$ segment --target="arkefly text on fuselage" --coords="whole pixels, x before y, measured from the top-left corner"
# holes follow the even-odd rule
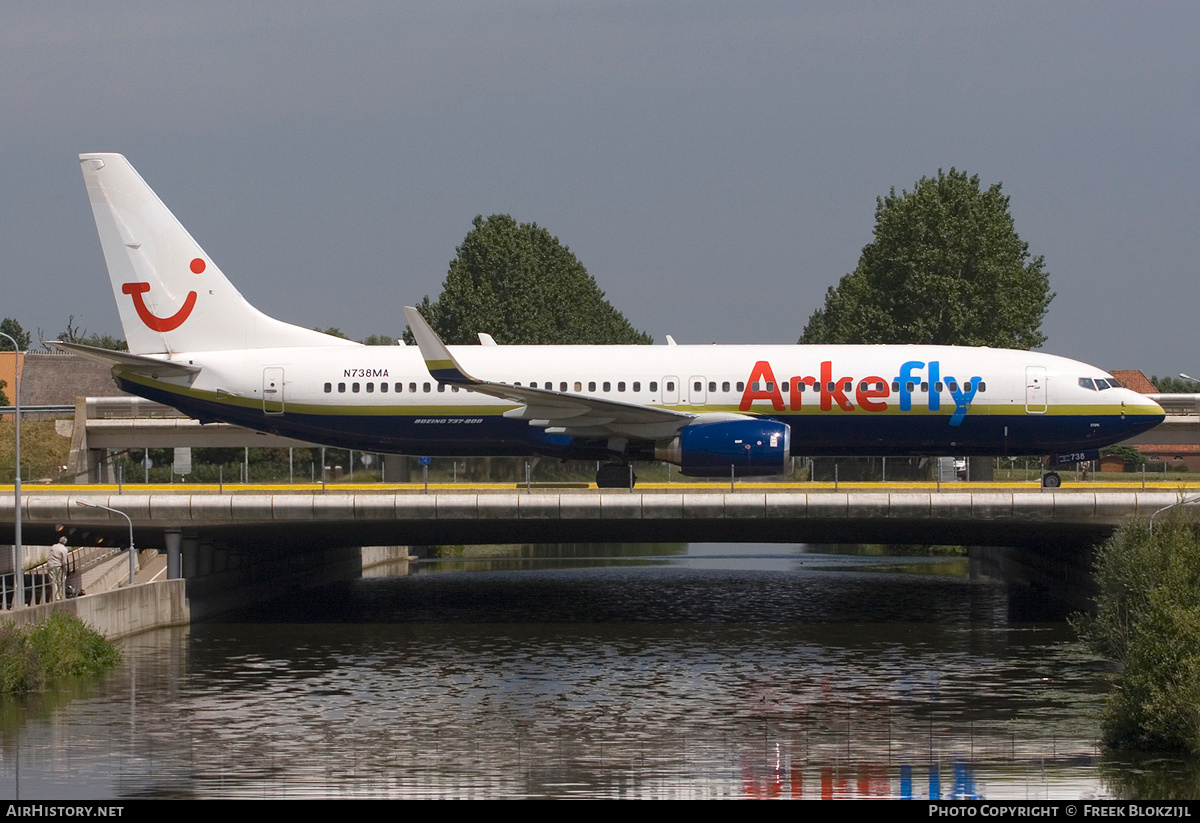
[[[128,354],[63,343],[59,346],[111,363],[115,380],[126,391],[168,404],[203,421],[225,421],[326,445],[391,453],[456,456],[537,455],[607,461],[598,479],[605,485],[627,483],[629,461],[667,460],[692,476],[769,475],[789,472],[791,455],[1039,455],[1090,450],[1118,442],[1159,423],[1164,413],[1155,403],[1118,385],[1108,374],[1084,363],[1041,353],[980,348],[923,346],[446,346],[413,308],[404,309],[418,346],[368,347],[279,321],[250,306],[121,154],[83,154],[80,161],[129,350]]]

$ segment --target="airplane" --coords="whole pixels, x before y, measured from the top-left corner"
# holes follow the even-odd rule
[[[1164,420],[1163,409],[1094,366],[1041,352],[950,346],[677,345],[670,336],[666,346],[502,346],[481,332],[479,345],[447,347],[413,306],[403,309],[417,346],[365,346],[271,318],[250,305],[121,154],[88,152],[79,158],[129,351],[124,353],[58,341],[59,348],[107,362],[120,389],[173,407],[203,422],[221,421],[319,444],[372,452],[432,456],[538,456],[599,461],[598,487],[631,487],[633,462],[663,460],[696,477],[765,476],[791,474],[791,456],[982,456],[1057,455],[1059,463],[1085,459]],[[1058,486],[1057,473],[1047,473],[1045,485]]]

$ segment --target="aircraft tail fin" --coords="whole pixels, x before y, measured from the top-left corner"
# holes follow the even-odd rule
[[[301,346],[353,345],[357,344],[273,319],[251,306],[122,155],[111,153],[87,153],[79,156],[112,287],[131,354],[155,354]]]

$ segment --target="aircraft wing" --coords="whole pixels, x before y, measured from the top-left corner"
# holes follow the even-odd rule
[[[544,428],[550,433],[560,433],[578,436],[614,436],[644,439],[668,438],[696,419],[697,415],[649,406],[544,389],[539,389],[483,380],[466,372],[438,336],[414,307],[404,307],[406,317],[431,376],[440,382],[521,404],[519,408],[504,413],[504,417],[528,420],[530,424]]]

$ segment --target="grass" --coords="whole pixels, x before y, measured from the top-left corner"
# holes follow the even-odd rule
[[[7,693],[25,693],[42,690],[51,684],[64,678],[99,674],[120,662],[120,654],[112,644],[77,618],[64,612],[56,612],[33,626],[18,626],[9,620],[0,626],[0,691]]]
[[[70,449],[70,438],[57,434],[54,420],[44,420],[32,421],[23,419],[21,429],[23,478],[25,482],[34,482],[44,479],[57,479],[67,462]],[[10,419],[0,421],[0,483],[10,484],[13,480],[15,433],[15,423]]]

